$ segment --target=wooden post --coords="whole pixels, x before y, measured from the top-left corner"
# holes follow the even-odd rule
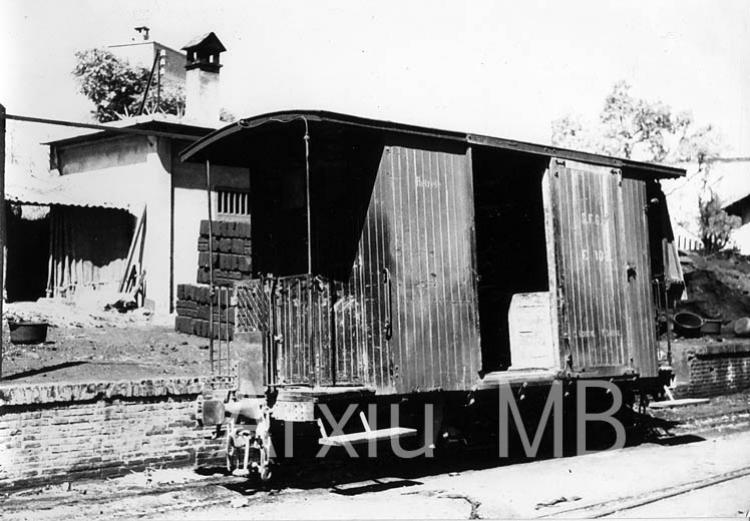
[[[209,352],[210,364],[212,375],[215,374],[214,360],[214,340],[213,335],[214,331],[213,314],[214,283],[213,266],[213,228],[212,205],[212,191],[210,171],[210,163],[208,159],[205,161],[206,183],[207,199],[208,221],[208,237],[209,281]]]
[[[4,323],[4,317],[3,312],[5,293],[5,239],[6,235],[5,202],[5,153],[6,113],[4,105],[0,104],[0,381],[2,378],[2,372],[4,351],[2,330]]]
[[[305,125],[305,134],[303,138],[305,147],[305,168],[306,182],[305,186],[306,192],[306,214],[307,236],[307,271],[308,275],[312,275],[312,263],[311,210],[311,198],[310,175],[310,155],[309,140],[310,142],[309,130],[307,120],[303,118]]]
[[[672,325],[670,317],[669,297],[668,290],[669,286],[668,273],[667,275],[669,263],[668,243],[667,239],[663,238],[662,243],[663,278],[664,290],[663,290],[665,306],[664,310],[666,321],[667,345],[667,362],[670,367],[672,366],[672,350],[671,345],[672,329]]]
[[[119,292],[125,292],[132,266],[134,254],[137,247],[143,226],[145,222],[147,206],[144,203],[143,210],[137,220],[137,222],[131,242],[125,268],[121,282],[119,286]],[[138,270],[140,271],[140,261]],[[135,275],[139,276],[140,272]]]

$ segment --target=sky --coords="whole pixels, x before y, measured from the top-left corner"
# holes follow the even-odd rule
[[[692,112],[699,123],[713,123],[723,135],[729,155],[750,156],[750,0],[535,0],[495,1],[385,0],[297,1],[93,0],[4,0],[0,5],[0,52],[4,59],[0,80],[0,102],[12,113],[90,122],[90,103],[79,93],[72,75],[75,51],[130,41],[135,26],[148,25],[153,39],[178,49],[198,34],[214,31],[229,50],[222,56],[221,84],[223,105],[238,117],[291,108],[323,109],[395,121],[543,143],[549,143],[551,121],[568,113],[595,119],[612,84],[623,78],[633,85],[634,94]],[[67,131],[9,122],[16,144],[63,136]]]

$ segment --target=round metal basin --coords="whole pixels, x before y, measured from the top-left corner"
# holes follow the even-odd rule
[[[36,344],[46,342],[48,324],[43,322],[10,322],[9,320],[10,339],[13,344]]]
[[[673,321],[675,326],[675,330],[687,337],[697,336],[700,335],[700,330],[704,323],[704,319],[697,314],[687,311],[680,311],[674,315]]]

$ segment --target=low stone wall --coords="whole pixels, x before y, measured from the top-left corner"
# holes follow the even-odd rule
[[[115,382],[0,385],[0,491],[52,482],[121,475],[148,467],[208,466],[222,463],[222,439],[211,439],[215,429],[201,427],[198,422],[196,404],[205,384],[201,378],[171,378],[167,379]]]
[[[739,392],[750,388],[750,341],[726,341],[701,344],[690,343],[686,344],[677,342],[673,344],[673,366],[675,373],[675,395],[682,397],[706,397]]]

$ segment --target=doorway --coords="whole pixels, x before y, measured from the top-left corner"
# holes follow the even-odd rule
[[[548,292],[549,288],[547,261],[542,181],[547,165],[546,159],[508,151],[489,149],[477,149],[474,153],[474,186],[480,327],[483,373],[508,369],[512,365],[510,331],[508,316],[513,296],[520,293]]]
[[[27,301],[34,301],[46,295],[49,249],[49,212],[47,207],[28,205],[17,205],[9,204],[6,209],[7,229],[6,246],[7,250],[5,284],[8,302]]]

